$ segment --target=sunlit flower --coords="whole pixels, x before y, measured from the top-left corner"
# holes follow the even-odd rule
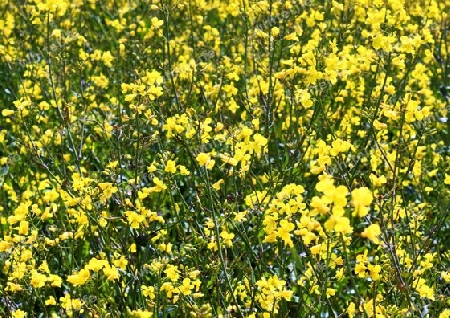
[[[381,233],[381,230],[379,225],[377,224],[372,224],[368,226],[361,235],[362,236],[367,238],[376,244],[380,244],[380,240],[379,237]]]

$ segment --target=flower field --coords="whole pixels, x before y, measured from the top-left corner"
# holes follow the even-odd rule
[[[0,1],[0,317],[431,317],[450,318],[450,0],[238,0],[126,0],[85,1],[52,0]]]

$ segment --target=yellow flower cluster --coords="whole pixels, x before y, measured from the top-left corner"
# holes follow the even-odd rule
[[[0,170],[0,317],[64,316],[197,317],[318,317],[333,315],[355,317],[449,317],[450,253],[448,249],[450,163],[449,154],[450,89],[448,71],[450,63],[449,0],[342,0],[324,1],[296,0],[124,1],[36,0],[23,2],[0,0]]]

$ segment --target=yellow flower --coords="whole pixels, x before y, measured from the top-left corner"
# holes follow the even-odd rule
[[[26,221],[20,221],[20,224],[18,233],[21,235],[27,235],[28,233],[28,222]]]
[[[108,265],[108,262],[105,260],[98,260],[98,259],[94,257],[89,261],[88,265],[85,266],[85,268],[93,271],[96,272],[100,271],[102,268]]]
[[[335,295],[336,293],[336,289],[328,288],[327,289],[326,293],[328,298]]]
[[[211,158],[210,154],[205,153],[201,153],[197,155],[196,160],[199,164],[201,166],[206,166],[206,167],[209,171],[214,166],[215,162],[215,160],[211,159]]]
[[[101,197],[100,197],[103,202],[110,198],[111,198],[112,195],[118,191],[118,189],[117,187],[113,187],[112,183],[98,183],[98,187],[102,190],[102,194]]]
[[[298,41],[298,37],[296,32],[293,32],[291,33],[284,37],[286,38],[283,39],[290,41]]]
[[[159,19],[155,17],[154,16],[151,20],[152,27],[156,29],[160,28],[163,24],[164,23],[163,20],[159,20]]]
[[[222,162],[227,163],[233,166],[236,166],[238,163],[239,162],[235,159],[231,157],[227,154],[218,154],[219,157]]]
[[[123,256],[120,257],[120,258],[113,261],[114,266],[115,266],[123,270],[125,270],[128,263],[128,260]]]
[[[17,310],[12,313],[12,317],[15,318],[22,318],[27,317],[27,316],[26,312],[23,311],[19,309],[20,310]]]
[[[69,276],[67,279],[67,281],[71,283],[72,285],[77,286],[84,285],[90,278],[90,271],[87,269],[81,269],[78,274],[74,274]]]
[[[178,268],[176,266],[168,264],[166,270],[165,268],[164,272],[167,276],[172,282],[176,282],[179,278],[180,276]]]
[[[158,245],[158,248],[159,250],[170,254],[172,250],[172,245],[171,243],[165,244],[166,243],[162,243]]]
[[[154,292],[155,290],[153,286],[150,286],[142,285],[142,292],[144,296],[152,300],[155,299],[155,294]]]
[[[22,287],[20,285],[10,282],[9,283],[8,281],[6,290],[9,291],[13,292],[17,292],[22,290]]]
[[[61,287],[62,282],[62,278],[57,275],[52,274],[51,273],[47,279],[47,281],[51,283],[51,286],[56,287]]]
[[[343,11],[344,9],[344,5],[338,2],[333,0],[332,2],[333,8],[339,10],[339,11]]]
[[[356,312],[356,308],[355,303],[351,302],[347,308],[347,313],[349,317],[349,318],[353,318]]]
[[[52,296],[51,296],[45,301],[45,305],[48,306],[53,306],[57,305],[57,303],[54,297]]]
[[[371,180],[373,187],[379,187],[386,183],[387,183],[387,181],[386,177],[382,175],[382,176],[379,177],[373,174],[372,173],[369,177],[370,181]]]
[[[48,273],[47,274],[50,272],[47,261],[44,260],[42,264],[38,267],[38,270],[44,273]]]
[[[165,171],[166,172],[172,173],[172,174],[176,173],[176,165],[175,161],[171,160],[168,160],[166,164]]]
[[[103,268],[103,272],[109,281],[113,281],[114,280],[119,279],[119,273],[116,267],[107,265]]]
[[[379,280],[380,279],[380,275],[379,274],[381,271],[381,267],[380,265],[376,265],[368,264],[368,269],[370,272],[370,277],[371,277],[373,281]]]
[[[311,200],[310,206],[313,208],[315,208],[310,212],[315,212],[313,213],[317,214],[317,212],[321,214],[327,214],[330,210],[330,209],[327,205],[329,202],[322,200],[323,199],[317,196],[314,196]]]
[[[315,187],[317,191],[323,192],[327,192],[331,191],[335,188],[333,184],[335,183],[331,177],[326,177],[324,178],[323,178],[317,183]]]
[[[353,229],[352,228],[350,225],[350,221],[347,217],[343,216],[342,217],[338,216],[340,217],[335,217],[336,223],[334,228],[336,232],[340,233],[347,234],[351,233]]]
[[[35,270],[32,270],[31,280],[30,284],[35,288],[40,288],[44,287],[45,283],[47,279],[46,275],[39,273]]]
[[[181,175],[190,175],[190,171],[184,166],[183,165],[179,165],[179,170]]]
[[[222,183],[223,185],[224,181],[225,180],[221,179],[219,180],[213,184],[212,185],[213,188],[217,191],[219,191],[221,186]]]
[[[155,183],[155,187],[153,187],[156,192],[160,192],[167,189],[167,187],[159,178],[155,177],[154,179],[153,177],[153,182]]]
[[[429,298],[427,299],[433,300],[435,299],[434,294],[434,290],[426,284],[426,283],[425,279],[421,278],[420,278],[414,282],[416,286],[415,288],[416,290],[422,298]]]
[[[355,208],[353,215],[356,216],[363,217],[367,215],[368,213],[368,209],[367,207],[372,203],[373,197],[371,191],[366,187],[361,187],[363,188],[354,189],[351,194],[352,198],[351,202],[352,204]]]
[[[258,133],[253,135],[254,142],[253,144],[253,148],[257,154],[258,153],[262,150],[260,149],[264,147],[267,145],[268,141],[268,139],[260,134]]]
[[[367,227],[361,235],[363,237],[367,238],[376,244],[380,244],[380,242],[379,235],[381,234],[381,230],[379,225],[377,224],[372,224],[368,227]]]
[[[232,239],[233,239],[235,235],[232,233],[228,233],[227,231],[223,230],[220,234],[220,235],[223,239],[223,243],[228,246],[231,247],[232,245]]]
[[[110,52],[111,51],[106,51],[105,53],[104,51],[101,58],[105,65],[105,66],[110,67],[112,66],[112,63],[111,63],[114,58],[113,57]]]
[[[160,291],[166,291],[167,295],[168,298],[172,298],[173,293],[175,289],[172,283],[168,282],[164,282],[160,288]]]
[[[192,284],[191,285],[191,281],[188,277],[184,278],[182,285],[179,286],[174,292],[183,294],[184,295],[189,295],[192,293],[192,289],[196,286]]]
[[[207,248],[211,250],[216,251],[218,250],[218,246],[214,239],[212,241],[208,243]]]
[[[14,114],[14,110],[11,110],[6,109],[2,110],[2,116],[5,117],[9,116]]]
[[[448,185],[450,184],[450,175],[446,174],[445,175],[444,183]]]
[[[151,165],[147,167],[147,169],[148,173],[152,173],[157,170],[157,168],[155,164],[153,162]]]
[[[238,212],[234,213],[235,215],[234,219],[235,221],[240,223],[241,222],[246,220],[246,218],[245,218],[248,212],[246,211],[242,211],[244,212]]]
[[[278,237],[282,239],[285,245],[290,246],[288,247],[293,247],[293,243],[291,239],[290,234],[294,229],[296,227],[292,223],[284,219],[280,221],[280,226],[278,229],[277,233]]]
[[[129,313],[130,317],[135,318],[149,318],[153,317],[153,313],[149,311],[139,310],[134,310],[130,312]]]
[[[145,217],[144,216],[133,211],[126,211],[125,214],[127,218],[128,223],[130,224],[133,229],[137,229],[140,227],[140,223],[142,223],[145,219]]]
[[[441,272],[441,276],[445,281],[446,282],[450,282],[450,273],[448,272]]]
[[[311,253],[314,255],[315,255],[319,254],[322,250],[322,246],[321,244],[317,244],[313,246],[310,249]]]

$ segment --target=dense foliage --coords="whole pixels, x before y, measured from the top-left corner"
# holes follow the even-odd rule
[[[0,1],[0,254],[0,317],[450,317],[449,261],[450,107],[450,35],[450,0],[338,0],[334,1],[216,0],[144,0],[86,1],[50,0]]]

